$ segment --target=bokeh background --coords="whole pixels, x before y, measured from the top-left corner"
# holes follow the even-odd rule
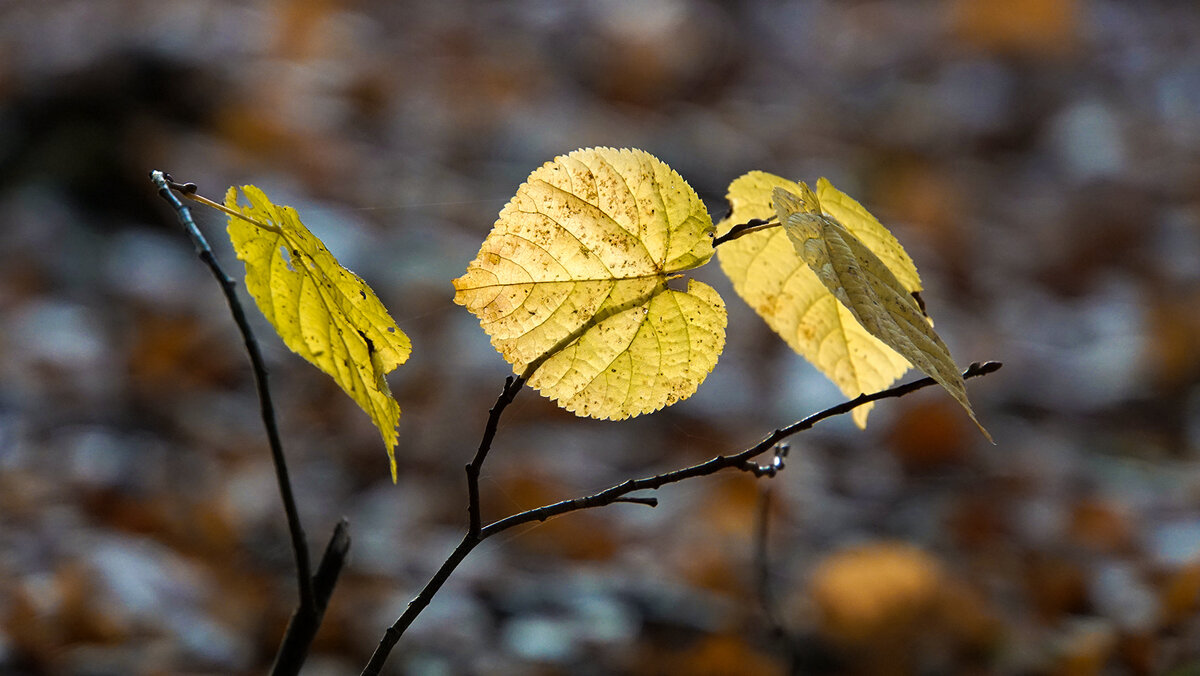
[[[389,379],[402,408],[399,483],[392,485],[380,439],[364,415],[319,373],[286,351],[257,316],[302,515],[315,552],[342,515],[351,520],[352,552],[305,674],[356,673],[403,606],[458,540],[466,521],[463,472],[508,369],[471,316],[452,302],[452,285],[526,174],[556,155],[586,146],[642,147],[684,175],[720,218],[727,182],[753,168],[811,181],[826,175],[891,226],[923,272],[930,311],[959,361],[1003,360],[1004,370],[969,385],[974,406],[999,443],[989,447],[949,397],[932,389],[878,406],[865,432],[840,419],[793,439],[785,471],[769,482],[734,472],[662,489],[659,508],[619,504],[507,533],[478,548],[402,640],[388,664],[392,674],[1195,673],[1200,665],[1200,12],[1195,2],[1090,0],[762,1],[603,0],[598,2],[45,0],[0,3],[0,672],[40,674],[256,673],[267,666],[295,600],[291,555],[246,358],[220,292],[146,177],[159,168],[219,199],[229,184],[253,183],[297,209],[340,260],[369,281],[415,344],[412,359]],[[721,291],[731,311],[727,350],[696,396],[663,412],[622,423],[579,420],[528,391],[508,410],[484,474],[485,517],[495,517],[748,446],[769,430],[842,400],[837,391],[766,328],[711,265],[698,275]],[[195,211],[229,271],[240,273],[217,214]],[[770,485],[766,572],[756,556],[763,488]]]

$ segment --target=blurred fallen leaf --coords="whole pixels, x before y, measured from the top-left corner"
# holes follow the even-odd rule
[[[1081,612],[1086,608],[1087,598],[1087,578],[1080,564],[1064,558],[1036,551],[1027,560],[1025,575],[1028,596],[1040,618],[1048,622],[1054,622],[1065,616]]]
[[[1101,552],[1113,554],[1128,550],[1132,545],[1132,526],[1128,517],[1117,505],[1102,500],[1085,498],[1072,505],[1068,530],[1069,537],[1078,545]]]
[[[991,0],[958,0],[950,6],[950,17],[957,37],[968,44],[998,53],[1038,57],[1052,56],[1069,52],[1077,43],[1081,13],[1078,0],[1010,0],[1002,3]]]
[[[681,650],[647,652],[639,656],[636,667],[630,673],[659,676],[670,674],[686,674],[690,676],[725,676],[731,674],[750,676],[783,675],[785,671],[782,664],[768,657],[749,644],[744,636],[720,633],[707,636]]]
[[[603,512],[583,511],[556,517],[537,523],[513,536],[513,544],[541,556],[594,561],[608,560],[616,554],[620,544]],[[490,477],[497,489],[483,493],[483,512],[490,517],[498,518],[502,516],[556,502],[577,493],[555,478],[532,472],[527,468],[522,468],[507,475]]]
[[[1191,618],[1200,602],[1200,563],[1193,563],[1168,574],[1160,588],[1160,596],[1162,612],[1161,622],[1165,625],[1172,625]]]
[[[810,584],[810,596],[820,613],[820,630],[837,644],[861,647],[904,640],[916,634],[933,612],[943,578],[942,568],[936,559],[922,550],[903,543],[879,542],[838,552],[826,558],[817,568]]]
[[[908,470],[931,469],[965,460],[974,438],[967,423],[953,402],[941,397],[909,397],[897,403],[897,415],[887,434],[888,448]]]

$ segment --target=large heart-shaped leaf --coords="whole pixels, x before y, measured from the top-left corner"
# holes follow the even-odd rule
[[[708,261],[713,256],[711,219],[695,192],[669,167],[644,151],[594,147],[555,158],[532,173],[503,210],[466,273],[454,281],[457,302],[476,314],[498,352],[539,391],[580,416],[619,419],[655,410],[690,396],[711,370],[724,345],[725,308],[715,290],[692,279],[683,291],[669,287],[667,281]]]

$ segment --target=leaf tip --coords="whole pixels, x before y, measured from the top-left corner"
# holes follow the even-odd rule
[[[994,446],[998,444],[997,443],[989,432],[983,426],[978,420],[974,420],[977,426],[987,441]]]

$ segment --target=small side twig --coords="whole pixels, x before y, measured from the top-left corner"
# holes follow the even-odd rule
[[[325,611],[341,571],[345,564],[350,544],[348,521],[343,517],[336,526],[312,581],[315,607],[307,608],[301,604],[293,613],[279,647],[270,673],[274,675],[298,674],[306,658],[309,649],[322,623]]]
[[[343,523],[336,528],[321,564],[317,579],[313,578],[306,539],[297,510],[268,385],[268,372],[258,344],[236,293],[236,282],[224,272],[190,212],[171,190],[177,190],[184,196],[227,211],[223,206],[197,196],[195,184],[178,184],[167,174],[157,170],[150,172],[150,179],[158,189],[158,193],[175,211],[179,222],[191,240],[199,257],[209,268],[221,287],[242,337],[251,363],[259,398],[260,408],[288,526],[296,567],[299,605],[281,645],[272,674],[297,674],[315,634],[349,546],[349,539],[346,527]]]
[[[626,496],[613,499],[613,503],[620,503],[639,504],[651,507],[658,507],[658,499],[654,497],[636,496]]]
[[[757,596],[765,617],[773,632],[778,637],[782,637],[785,633],[781,620],[779,620],[771,588],[771,572],[769,551],[770,519],[774,482],[761,483],[760,496],[756,512],[754,541],[755,545],[754,556],[754,585]]]
[[[760,495],[755,520],[754,547],[754,587],[758,602],[773,639],[779,644],[787,659],[787,663],[791,665],[789,673],[798,673],[796,646],[779,610],[777,600],[778,594],[773,585],[770,552],[770,518],[775,484],[770,482],[761,484]]]
[[[772,461],[768,464],[762,465],[752,460],[747,460],[737,467],[737,468],[750,473],[757,477],[766,477],[771,478],[775,477],[777,473],[785,469],[785,460],[790,450],[790,445],[784,441],[775,445]]]

